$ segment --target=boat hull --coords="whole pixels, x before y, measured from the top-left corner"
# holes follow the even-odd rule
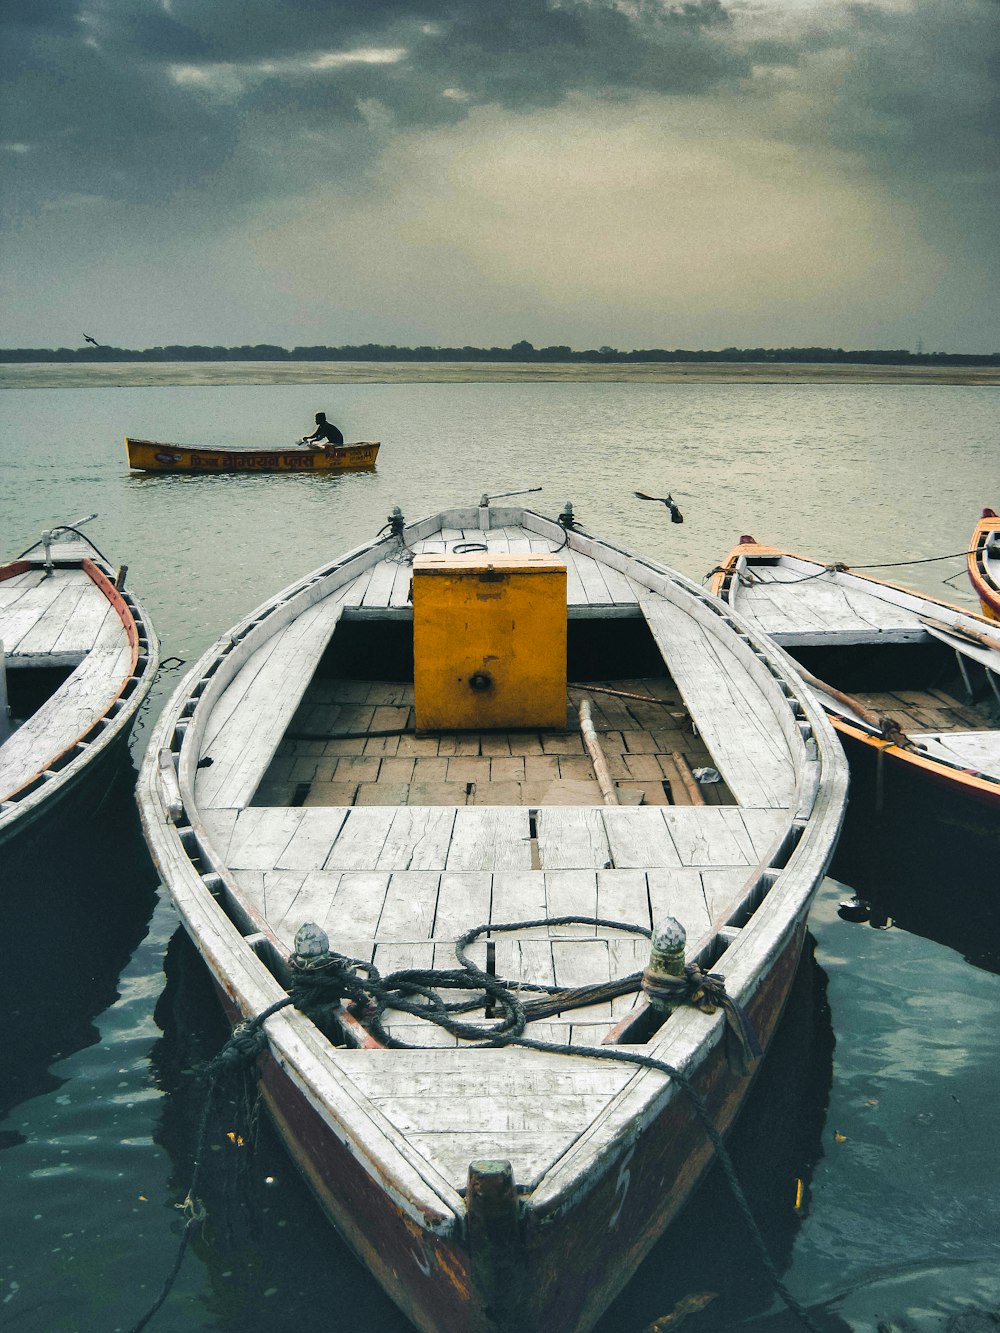
[[[266,1106],[284,1145],[330,1221],[393,1301],[422,1333],[588,1333],[683,1207],[716,1156],[690,1098],[681,1093],[671,1099],[651,1123],[622,1145],[615,1161],[568,1206],[548,1216],[529,1213],[516,1257],[523,1281],[493,1289],[493,1300],[483,1299],[475,1258],[464,1238],[444,1237],[419,1227],[360,1163],[355,1148],[338,1136],[297,1085],[286,1066],[266,1054],[259,1061],[260,1082]],[[805,940],[805,910],[793,925],[745,1012],[766,1052],[792,987]],[[729,1068],[724,1042],[718,1042],[691,1079],[718,1130],[724,1135],[735,1122],[753,1083]],[[244,1018],[216,977],[217,991],[233,1026]]]
[[[996,622],[1000,622],[1000,517],[990,508],[985,508],[970,540],[967,558],[969,576],[974,590],[979,599],[983,615]]]
[[[66,559],[55,545],[56,575],[61,568],[82,571],[107,601],[109,616],[117,617],[130,660],[127,670],[112,673],[112,691],[85,709],[70,695],[56,716],[58,723],[6,793],[0,808],[0,846],[6,859],[26,852],[57,825],[71,818],[84,818],[96,811],[121,775],[132,723],[152,686],[160,662],[156,635],[144,610],[113,570],[91,552],[82,558]],[[42,567],[42,559],[32,553],[0,569],[0,582]],[[32,666],[47,668],[50,662],[43,651],[32,654]],[[15,730],[9,740],[15,745],[21,733]],[[52,665],[61,665],[58,655],[52,654]],[[17,653],[7,659],[8,667],[16,661]],[[26,732],[35,718],[29,718],[25,728]],[[58,690],[50,702],[61,698]]]
[[[467,927],[489,916],[499,931],[556,927],[550,944],[523,946],[530,978],[559,959],[607,958],[608,979],[625,970],[635,941],[607,946],[560,930],[592,915],[592,890],[614,918],[593,926],[649,935],[663,917],[691,912],[687,956],[724,976],[727,994],[746,1011],[761,1047],[767,1049],[794,980],[812,897],[833,856],[846,804],[846,764],[825,714],[764,640],[742,630],[700,589],[672,572],[528,511],[484,506],[440,514],[405,527],[403,541],[418,561],[421,544],[539,542],[567,562],[567,623],[580,610],[597,626],[573,660],[605,682],[608,660],[593,647],[605,619],[640,621],[648,640],[622,633],[630,670],[610,671],[633,685],[642,641],[679,688],[670,723],[693,709],[728,775],[724,800],[611,805],[577,775],[569,801],[543,799],[549,791],[511,794],[513,757],[473,770],[494,799],[469,806],[470,772],[458,764],[459,801],[401,800],[394,766],[383,799],[317,808],[269,788],[259,804],[245,746],[263,735],[260,700],[286,702],[288,722],[272,717],[258,762],[266,772],[301,696],[284,699],[289,678],[305,689],[323,661],[335,676],[341,650],[356,671],[373,607],[389,617],[373,641],[381,692],[387,643],[397,651],[391,691],[404,708],[416,665],[406,659],[409,566],[387,558],[384,539],[350,552],[278,594],[225,636],[193,666],[156,723],[136,793],[148,843],[181,918],[208,967],[232,1024],[272,1010],[257,1065],[263,1094],[282,1139],[334,1224],[408,1319],[427,1333],[581,1333],[592,1328],[682,1207],[714,1157],[713,1132],[727,1132],[752,1086],[752,1075],[730,1066],[723,1013],[684,1005],[663,1020],[642,1001],[557,1028],[540,1021],[526,1049],[442,1044],[402,1030],[386,1050],[349,1009],[337,1011],[337,1030],[286,1005],[306,902],[297,898],[294,914],[253,894],[270,866],[283,893],[302,869],[313,893],[308,918],[329,923],[341,949],[365,912],[405,950],[392,962],[379,940],[351,942],[350,954],[393,970],[430,951],[438,968]],[[213,727],[215,716],[241,717],[224,702],[243,690],[244,670],[255,672],[253,692],[232,745]],[[364,587],[371,592],[338,649],[332,619],[356,607]],[[277,689],[264,691],[257,653],[269,642]],[[736,689],[700,694],[703,678],[724,669]],[[480,571],[482,601],[498,599],[496,566]],[[376,909],[377,893],[399,894],[400,911]],[[275,929],[281,911],[296,934],[290,944]],[[562,741],[582,754],[575,725]],[[567,759],[566,782],[588,760]],[[656,705],[642,693],[620,697]],[[650,892],[672,895],[654,906]]]
[[[225,473],[267,472],[312,473],[331,472],[374,467],[380,446],[380,442],[358,442],[328,450],[316,450],[305,447],[293,447],[285,449],[217,449],[126,438],[127,453],[130,469],[152,472]]]

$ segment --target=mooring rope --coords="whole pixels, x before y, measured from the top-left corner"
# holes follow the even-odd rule
[[[833,562],[825,565],[815,573],[794,579],[784,579],[780,581],[783,585],[802,583],[820,577],[824,574],[840,572],[847,573],[859,570],[883,569],[919,565],[974,555],[978,552],[974,549],[931,557],[900,561],[849,565],[843,562]],[[704,576],[703,582],[717,574],[733,573],[748,586],[753,583],[760,581],[750,570],[738,571],[732,566],[716,566]]]
[[[382,976],[373,964],[325,949],[313,955],[293,954],[290,960],[293,980],[287,995],[251,1019],[237,1025],[223,1048],[204,1070],[209,1082],[197,1137],[191,1183],[181,1208],[188,1213],[174,1265],[157,1300],[129,1333],[140,1333],[163,1305],[179,1273],[193,1227],[204,1218],[204,1211],[194,1194],[205,1152],[210,1111],[222,1076],[248,1068],[268,1045],[264,1024],[273,1014],[291,1005],[319,1022],[347,999],[356,1015],[383,1046],[399,1049],[423,1049],[392,1036],[385,1027],[383,1016],[387,1008],[428,1020],[462,1040],[480,1047],[518,1046],[542,1052],[624,1063],[657,1071],[674,1080],[690,1100],[721,1165],[739,1211],[777,1294],[811,1333],[823,1332],[781,1280],[710,1110],[691,1080],[670,1064],[637,1051],[536,1040],[524,1034],[528,1022],[644,989],[670,1006],[691,1005],[710,1015],[722,1007],[726,1020],[726,1055],[735,1071],[745,1076],[762,1053],[745,1011],[725,990],[725,978],[688,963],[681,978],[666,978],[639,972],[599,985],[568,988],[533,982],[504,980],[472,963],[466,949],[480,937],[540,927],[576,924],[619,930],[649,939],[652,931],[632,923],[587,916],[568,915],[479,925],[465,932],[455,943],[457,969],[406,969]],[[499,1020],[491,1023],[468,1023],[457,1016],[482,1009],[503,1011]],[[438,990],[474,990],[482,993],[449,1005]],[[541,998],[522,1001],[522,992],[533,992]]]

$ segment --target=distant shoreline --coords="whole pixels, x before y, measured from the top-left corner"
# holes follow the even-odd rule
[[[610,364],[475,362],[254,362],[170,362],[50,363],[0,363],[0,389],[61,389],[66,388],[204,386],[286,384],[607,382],[630,383],[807,384],[999,386],[1000,367],[968,365],[883,365],[850,363],[728,362]]]

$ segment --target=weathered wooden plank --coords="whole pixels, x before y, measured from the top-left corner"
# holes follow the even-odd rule
[[[544,875],[546,892],[547,915],[552,917],[577,916],[597,918],[597,876],[595,870],[546,870]],[[549,934],[556,933],[563,937],[571,935],[595,937],[597,927],[580,923],[550,927]]]
[[[622,869],[681,865],[680,856],[668,830],[662,807],[618,808],[608,807],[601,812],[607,833],[614,867]]]
[[[354,807],[349,810],[324,864],[324,869],[361,870],[372,867],[377,864],[390,830],[395,813],[395,807]]]
[[[273,864],[277,868],[315,870],[323,867],[347,817],[348,810],[341,807],[310,807],[297,810],[299,818],[291,836]]]
[[[316,893],[321,906],[324,891],[328,896],[325,914],[319,922],[327,932],[335,950],[360,958],[371,958],[375,942],[377,927],[390,881],[389,875],[371,871],[348,871],[340,874],[314,871],[309,874],[302,895]]]
[[[733,867],[724,869],[706,869],[701,874],[708,910],[713,921],[725,920],[742,901],[747,884],[751,877],[751,871],[746,867]]]
[[[597,869],[607,865],[611,856],[608,837],[601,811],[597,808],[577,807],[556,808],[546,807],[539,809],[536,816],[537,846],[539,864],[543,870],[574,869]]]
[[[281,808],[257,807],[240,811],[234,827],[227,855],[227,864],[234,869],[250,869],[269,870],[275,868],[299,868],[293,865],[286,867],[282,860],[282,854],[306,813],[300,808]]]
[[[603,919],[618,920],[647,928],[651,926],[649,897],[645,871],[637,869],[631,870],[618,869],[614,870],[598,870],[597,875],[597,915]]]
[[[546,916],[546,894],[544,877],[541,872],[529,870],[518,872],[509,871],[493,874],[490,922],[504,923],[540,919]],[[542,926],[519,930],[519,936],[536,935],[547,937],[548,927]]]
[[[749,865],[757,859],[752,843],[744,825],[737,815],[735,824],[727,819],[727,810],[723,807],[695,806],[671,807],[664,810],[664,819],[679,855],[681,864],[696,866],[731,865]]]
[[[373,864],[379,869],[420,871],[425,870],[439,871],[444,869],[448,856],[455,816],[454,811],[446,807],[421,807],[410,805],[395,809],[384,843]]]
[[[376,937],[378,944],[423,941],[431,941],[437,904],[440,875],[432,871],[403,871],[391,874],[377,926]],[[433,957],[433,947],[429,946],[431,950],[429,957]]]
[[[456,811],[453,837],[447,860],[447,869],[455,871],[531,869],[531,859],[529,818],[527,809],[483,806],[464,806]]]
[[[444,941],[454,940],[475,926],[488,923],[490,919],[492,876],[488,873],[452,873],[444,873],[440,879],[433,929],[433,938]],[[456,966],[453,954],[452,959],[446,966]]]
[[[642,609],[694,723],[728,785],[741,804],[760,806],[781,806],[790,803],[795,787],[794,766],[773,707],[735,652],[726,652],[695,618],[665,600],[660,602],[642,602]]]
[[[666,918],[671,917],[679,921],[687,932],[689,947],[702,938],[709,928],[712,919],[700,871],[692,867],[650,869],[647,873],[647,884],[651,908],[651,920],[653,928],[657,928]]]
[[[274,755],[343,611],[343,600],[335,596],[316,603],[282,629],[250,657],[213,708],[211,722],[202,743],[202,754],[212,758],[212,766],[197,771],[196,792],[200,807],[248,805]]]

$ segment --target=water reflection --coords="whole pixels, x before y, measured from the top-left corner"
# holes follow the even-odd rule
[[[129,767],[109,795],[96,818],[62,821],[15,863],[5,865],[3,875],[4,966],[0,971],[0,1008],[5,1024],[4,1058],[0,1065],[0,1120],[26,1100],[59,1088],[64,1080],[49,1067],[97,1042],[100,1036],[95,1020],[118,999],[120,975],[147,928],[155,903],[156,878],[144,844],[132,794],[136,774]],[[21,1132],[0,1129],[0,1148],[25,1142]]]

